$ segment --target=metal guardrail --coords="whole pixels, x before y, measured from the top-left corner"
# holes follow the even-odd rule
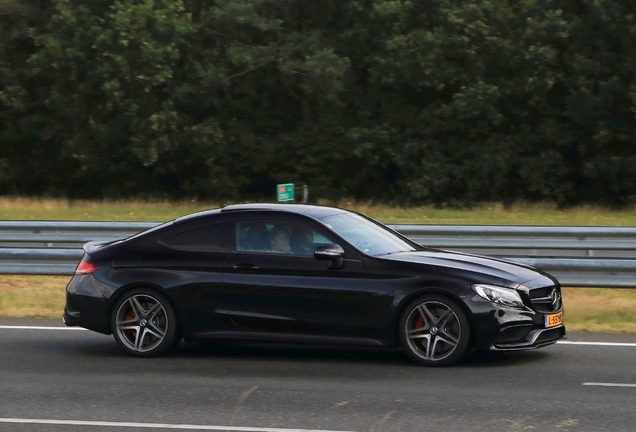
[[[50,221],[0,221],[0,274],[66,275],[72,275],[79,261],[83,255],[82,247],[84,243],[91,241],[110,241],[125,238],[158,225],[158,222],[84,222]]]
[[[156,222],[87,222],[53,221],[0,221],[0,247],[59,248],[79,248],[88,241],[99,240],[107,241],[124,238],[158,225]]]
[[[391,227],[419,243],[432,247],[436,247],[488,254],[510,256],[541,256],[627,258],[636,258],[636,228],[626,227],[556,227],[534,226],[456,226],[434,225],[392,225]]]
[[[588,227],[481,226],[411,225],[392,225],[391,227],[421,244],[432,247],[502,257],[539,268],[556,276],[563,286],[636,288],[636,228]],[[123,238],[158,225],[152,222],[35,222],[7,221],[0,223],[0,274],[71,275],[82,255],[81,246],[86,242],[94,240],[108,241]]]

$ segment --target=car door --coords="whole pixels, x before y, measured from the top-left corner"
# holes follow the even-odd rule
[[[310,335],[317,337],[332,338],[334,342],[343,341],[350,337],[362,337],[372,320],[368,313],[369,294],[365,290],[366,279],[363,263],[354,255],[347,252],[341,266],[335,266],[329,261],[319,260],[313,257],[314,248],[334,242],[315,226],[283,219],[261,218],[237,222],[237,250],[229,256],[224,266],[224,281],[227,313],[238,330],[248,332],[275,332],[279,334]],[[272,236],[282,230],[288,232],[290,237],[289,250],[285,252],[273,250]],[[311,232],[314,241],[310,248],[300,249],[300,236]]]

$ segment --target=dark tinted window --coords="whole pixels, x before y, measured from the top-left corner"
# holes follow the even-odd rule
[[[178,234],[162,239],[159,243],[171,248],[184,251],[207,252],[230,252],[234,250],[234,222],[228,222],[226,223],[216,224],[182,232]]]
[[[253,252],[282,253],[287,253],[297,255],[313,256],[314,249],[318,246],[332,243],[332,241],[313,229],[301,224],[290,222],[284,222],[269,220],[261,220],[259,221],[245,221],[238,224],[237,238],[238,250]]]

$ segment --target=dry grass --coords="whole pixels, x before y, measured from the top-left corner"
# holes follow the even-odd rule
[[[429,206],[407,207],[402,208],[398,207],[346,200],[338,202],[321,201],[320,204],[334,205],[363,213],[389,224],[447,224],[470,225],[538,225],[565,226],[636,226],[636,208],[617,211],[591,206],[583,206],[562,211],[552,204],[517,204],[510,207],[505,207],[499,203],[481,205],[470,209],[442,209]],[[0,220],[82,220],[105,221],[167,221],[189,213],[219,207],[224,204],[211,202],[185,201],[176,202],[131,200],[117,201],[85,201],[58,199],[6,198],[0,198]]]
[[[568,331],[600,332],[609,333],[636,333],[636,290],[612,289],[564,288],[563,293],[566,312],[565,321]],[[17,317],[61,318],[63,311],[65,299],[65,288],[70,278],[65,276],[28,276],[0,275],[0,316]]]
[[[636,290],[624,289],[564,288],[563,295],[565,310],[565,320],[568,331],[616,333],[636,333]]]
[[[219,208],[219,204],[209,203],[202,203],[195,201],[172,202],[127,200],[123,201],[86,201],[55,199],[5,198],[0,198],[0,220],[64,220],[87,221],[155,221],[160,222],[174,219],[185,214],[213,208]]]
[[[555,204],[543,203],[521,203],[506,207],[499,203],[484,204],[468,209],[447,209],[428,206],[398,208],[384,205],[347,201],[345,200],[334,204],[339,207],[349,209],[366,214],[387,224],[441,224],[464,225],[536,225],[559,226],[636,226],[636,208],[632,208],[618,211],[594,206],[581,206],[569,209],[558,209]]]
[[[0,316],[11,317],[61,318],[65,302],[65,288],[70,278],[69,276],[44,276],[0,275]]]

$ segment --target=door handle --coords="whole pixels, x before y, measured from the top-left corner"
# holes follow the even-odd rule
[[[238,263],[240,264],[235,264],[233,267],[235,271],[242,272],[255,272],[258,270],[258,266],[248,263]]]

